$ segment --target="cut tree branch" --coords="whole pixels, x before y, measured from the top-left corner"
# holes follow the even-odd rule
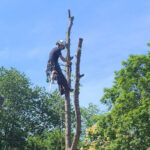
[[[85,74],[82,74],[78,77],[82,78],[84,75]]]

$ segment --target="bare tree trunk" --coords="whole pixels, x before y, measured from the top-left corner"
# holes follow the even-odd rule
[[[69,150],[71,147],[71,113],[70,98],[70,92],[67,92],[65,95],[65,120],[66,130],[65,135],[66,133],[65,138],[65,144],[66,150]],[[67,49],[66,47],[67,51],[67,56],[66,56],[68,61],[69,61],[73,58],[71,57],[70,56],[70,38],[71,28],[73,23],[74,17],[71,17],[70,10],[68,10],[69,24],[68,30],[67,33]],[[66,76],[69,87],[71,87],[71,66],[70,68],[67,64],[66,69],[67,76]]]
[[[65,134],[65,146],[66,148],[64,149],[69,150],[71,146],[71,112],[70,99],[70,95],[68,92],[65,96],[65,129],[66,127]]]
[[[81,50],[83,39],[81,38],[79,38],[78,49],[77,48],[76,61],[76,66],[75,77],[75,81],[74,96],[74,103],[75,107],[76,123],[76,130],[74,135],[74,139],[72,145],[71,150],[77,150],[77,145],[80,137],[81,131],[81,116],[80,112],[79,99],[79,92],[80,78],[84,76],[83,73],[81,76],[80,73],[80,64]]]

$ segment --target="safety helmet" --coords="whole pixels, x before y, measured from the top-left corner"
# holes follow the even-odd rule
[[[56,42],[56,45],[64,45],[62,46],[66,47],[66,41],[62,40],[60,40]]]

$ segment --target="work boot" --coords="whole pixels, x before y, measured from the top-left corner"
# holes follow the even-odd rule
[[[64,94],[65,94],[64,88],[63,90],[62,88],[60,92],[62,96]]]
[[[71,92],[75,91],[73,90],[75,89],[69,89],[66,91]]]

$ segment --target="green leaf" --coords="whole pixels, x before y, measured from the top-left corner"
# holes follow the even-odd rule
[[[150,46],[150,43],[147,43],[147,46]]]

